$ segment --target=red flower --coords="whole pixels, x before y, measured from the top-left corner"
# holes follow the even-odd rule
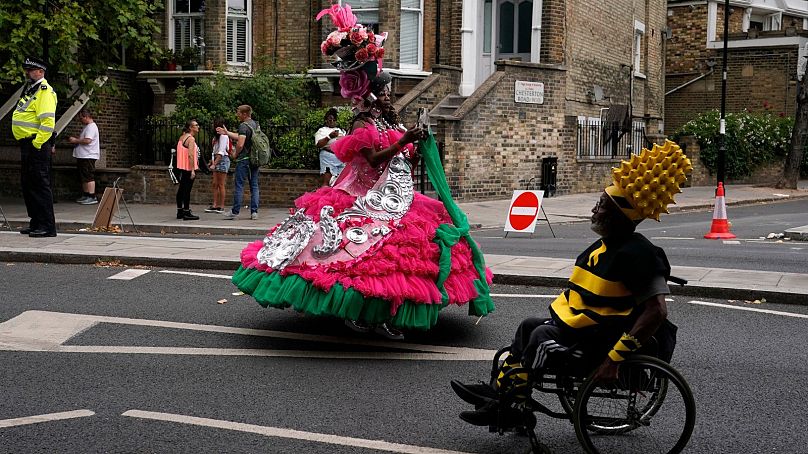
[[[370,57],[368,50],[364,48],[362,48],[355,52],[355,59],[358,61],[367,61]]]
[[[384,48],[377,48],[375,55],[376,58],[378,59],[382,59],[384,55]]]
[[[360,30],[361,31],[355,31],[350,33],[349,36],[350,41],[355,45],[359,45],[363,43],[367,37],[367,34]]]
[[[373,42],[374,41],[370,41],[370,42],[366,47],[366,49],[369,55],[374,56],[375,56],[375,53],[378,48]]]

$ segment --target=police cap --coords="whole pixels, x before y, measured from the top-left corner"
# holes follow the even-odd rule
[[[23,68],[27,70],[30,69],[36,69],[47,70],[47,66],[41,59],[34,57],[26,57],[22,65]]]

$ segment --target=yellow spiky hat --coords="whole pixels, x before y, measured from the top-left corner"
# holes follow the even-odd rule
[[[681,192],[680,185],[686,181],[688,173],[692,171],[692,164],[676,143],[666,140],[663,146],[655,144],[651,150],[643,148],[640,154],[632,154],[630,161],[622,161],[620,167],[612,169],[613,184],[604,190],[630,220],[639,222],[647,218],[652,218],[658,221],[660,213],[668,213],[667,205],[674,202],[674,195]]]

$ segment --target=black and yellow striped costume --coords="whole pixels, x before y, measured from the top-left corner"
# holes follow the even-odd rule
[[[656,276],[670,276],[670,266],[663,250],[655,246],[638,232],[622,238],[602,238],[591,245],[577,258],[572,275],[569,280],[569,288],[553,301],[550,308],[553,319],[563,328],[586,331],[590,328],[601,332],[603,328],[622,331],[630,328],[638,315],[637,307],[643,301],[637,301],[635,297],[636,291],[645,287]]]
[[[557,297],[550,305],[551,318],[530,318],[523,320],[518,328],[511,346],[511,364],[518,364],[534,369],[542,369],[555,357],[585,358],[578,365],[585,369],[590,361],[599,362],[615,344],[622,334],[630,329],[642,309],[641,304],[656,291],[657,287],[648,283],[662,281],[670,275],[670,266],[663,250],[653,245],[641,234],[633,233],[629,236],[602,238],[591,245],[578,257],[566,291]]]

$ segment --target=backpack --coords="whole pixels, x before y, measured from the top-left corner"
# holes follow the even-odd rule
[[[252,132],[251,141],[251,148],[249,154],[250,164],[254,167],[268,166],[272,153],[268,136],[262,131],[259,126],[252,128],[249,123],[245,123]]]

